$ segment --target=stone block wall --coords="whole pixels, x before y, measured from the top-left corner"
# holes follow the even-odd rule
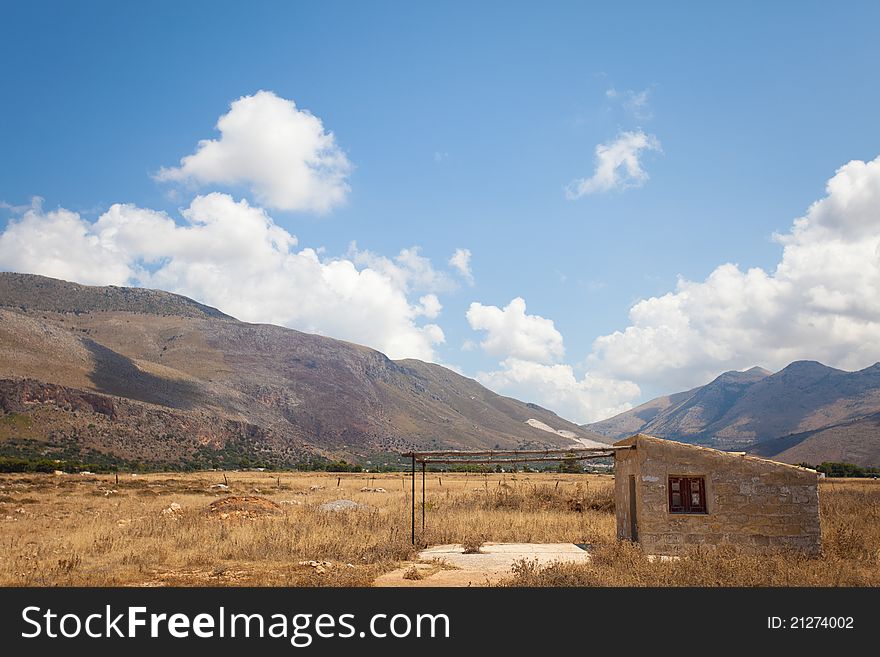
[[[635,449],[617,451],[615,455],[615,497],[618,538],[632,540],[630,510],[630,476],[635,477],[637,538],[648,554],[679,555],[693,545],[734,545],[748,552],[764,552],[790,548],[811,555],[820,551],[820,538],[817,473],[807,469],[748,456],[728,453],[639,434],[615,445],[635,445]],[[668,480],[669,476],[701,476],[705,478],[707,513],[689,514],[669,513]]]

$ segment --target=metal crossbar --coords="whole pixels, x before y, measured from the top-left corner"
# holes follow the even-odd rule
[[[589,447],[563,448],[536,450],[496,450],[474,451],[452,450],[420,451],[411,451],[400,454],[407,458],[414,458],[418,461],[440,456],[461,457],[473,457],[514,456],[524,456],[528,455],[543,456],[559,455],[564,459],[566,455],[583,453],[614,452],[612,451],[632,449],[632,445],[618,446],[609,445],[600,447]]]
[[[614,456],[615,451],[633,449],[634,445],[625,446],[585,447],[564,449],[463,451],[459,450],[413,451],[403,453],[400,455],[411,460],[412,491],[411,498],[411,541],[415,546],[416,506],[415,502],[416,490],[416,463],[421,463],[422,479],[422,514],[421,523],[423,533],[425,529],[425,481],[427,464],[485,464],[578,461]]]

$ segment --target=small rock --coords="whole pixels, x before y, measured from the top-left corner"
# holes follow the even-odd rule
[[[26,514],[26,512],[24,508],[20,507],[16,509],[15,509],[14,513],[19,514]]]
[[[323,490],[326,487],[319,485],[313,485],[309,487],[311,491]]]
[[[218,484],[220,483],[209,486],[211,489],[222,490],[226,490],[230,487],[229,486],[225,484]]]
[[[168,517],[176,517],[183,513],[182,507],[178,502],[173,502],[170,506],[166,508],[161,511],[161,515]]]
[[[306,560],[298,562],[298,565],[303,566],[307,566],[312,567],[317,574],[324,574],[328,568],[333,568],[333,563],[329,561]]]
[[[56,470],[52,473],[56,476],[60,476],[66,474],[62,471],[60,470]]]
[[[345,499],[342,499],[322,504],[317,507],[319,511],[326,512],[331,512],[350,511],[367,508],[366,506],[350,500]]]
[[[362,487],[360,492],[387,493],[386,489],[379,487],[380,488],[366,487]]]

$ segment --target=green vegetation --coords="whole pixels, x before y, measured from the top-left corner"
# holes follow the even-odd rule
[[[88,471],[98,473],[121,472],[189,472],[211,470],[323,471],[328,472],[363,472],[363,466],[343,460],[333,460],[317,457],[304,459],[298,454],[285,459],[274,453],[268,453],[255,441],[232,441],[219,448],[201,447],[190,456],[178,461],[126,459],[104,452],[83,448],[73,439],[64,439],[58,442],[49,443],[27,438],[18,438],[0,442],[0,472],[51,472],[58,470],[69,472]]]
[[[323,468],[318,464],[314,469],[318,470],[322,469],[328,472],[362,472],[363,470],[362,466],[355,464],[351,464],[344,460],[326,462]]]
[[[11,457],[0,456],[0,473],[30,473],[35,472],[50,473],[59,470],[69,473],[76,473],[84,471],[105,473],[114,471],[97,464],[46,459],[23,459]]]
[[[558,464],[558,473],[578,474],[583,472],[581,462],[576,459],[574,454],[567,454],[565,459]]]
[[[805,467],[814,469],[828,477],[857,478],[875,478],[880,476],[880,468],[874,467],[864,467],[848,463],[836,462],[823,462],[817,466],[802,464]]]

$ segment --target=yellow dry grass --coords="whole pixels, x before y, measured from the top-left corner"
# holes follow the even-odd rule
[[[695,548],[679,559],[669,560],[651,559],[636,545],[621,540],[597,547],[589,564],[554,564],[543,569],[530,562],[522,561],[515,565],[513,575],[503,583],[509,586],[774,586],[880,586],[880,481],[864,480],[833,480],[820,483],[820,511],[822,538],[822,556],[813,558],[782,551],[765,555],[744,554],[731,547]]]
[[[415,555],[410,539],[410,478],[401,474],[360,474],[227,472],[228,489],[216,487],[225,481],[221,472],[185,474],[120,475],[118,485],[112,475],[0,475],[0,586],[117,585],[129,586],[210,585],[363,586]],[[579,542],[598,544],[596,563],[584,569],[557,567],[542,571],[523,564],[511,581],[521,585],[768,584],[878,584],[877,555],[880,545],[880,482],[836,482],[821,485],[825,554],[818,560],[790,556],[748,557],[714,550],[672,563],[648,563],[637,547],[616,543],[610,476],[539,474],[429,474],[427,478],[426,531],[422,534],[420,510],[416,518],[419,544],[498,542]],[[364,505],[355,511],[321,512],[319,505],[343,498]],[[266,498],[276,505],[246,502],[210,507],[211,503],[229,496]],[[417,477],[417,501],[421,494],[421,479]]]

